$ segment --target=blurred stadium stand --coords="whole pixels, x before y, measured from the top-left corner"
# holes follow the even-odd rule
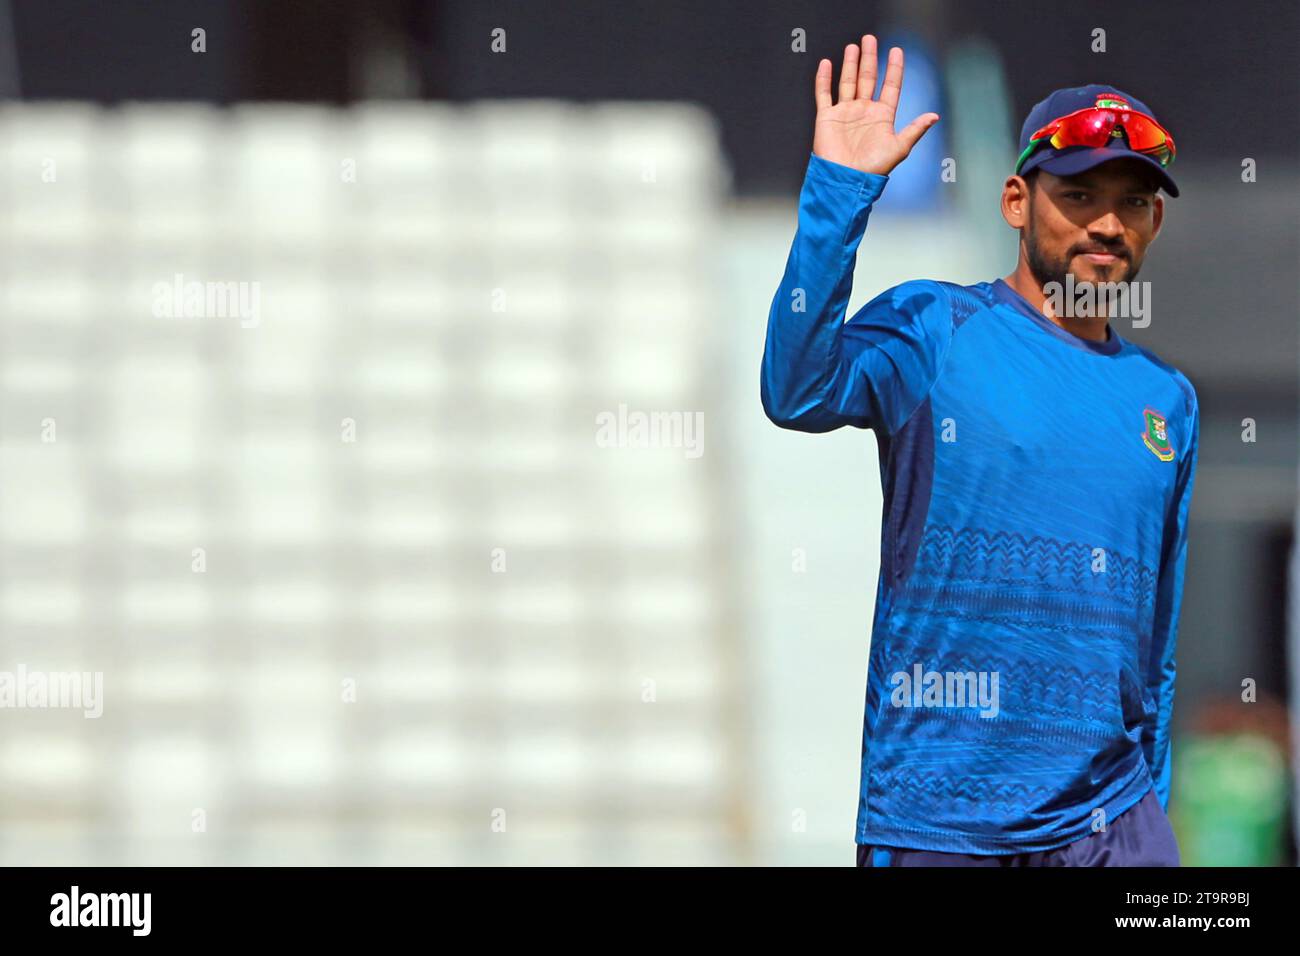
[[[722,454],[596,446],[596,414],[619,407],[711,410],[708,356],[696,348],[698,316],[717,312],[712,241],[725,182],[713,127],[702,112],[680,105],[580,108],[560,103],[463,108],[392,104],[338,111],[296,106],[164,107],[9,106],[0,111],[0,297],[4,310],[0,392],[0,666],[105,672],[105,716],[85,721],[79,713],[8,712],[0,765],[0,862],[733,862],[745,858],[746,749]],[[151,311],[151,288],[178,273],[195,280],[260,282],[261,324],[243,328],[238,317],[160,318]],[[41,181],[42,162],[57,156],[57,183]],[[208,832],[191,834],[191,812],[205,810]],[[506,834],[491,831],[496,807],[506,809]],[[192,571],[192,548],[205,549],[206,571]],[[356,703],[343,703],[343,681],[356,681]]]

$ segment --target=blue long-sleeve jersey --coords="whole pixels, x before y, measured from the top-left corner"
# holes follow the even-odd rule
[[[1152,787],[1168,809],[1176,640],[1199,431],[1197,395],[1185,375],[1110,329],[1105,343],[1082,339],[1055,325],[1000,279],[967,286],[932,280],[908,281],[883,292],[844,323],[857,249],[887,178],[811,156],[800,199],[797,233],[769,315],[761,375],[762,407],[782,427],[817,433],[848,425],[876,431],[884,502],[879,576],[867,681],[856,842],[953,852],[991,854],[1039,851],[1079,840],[1134,804]]]

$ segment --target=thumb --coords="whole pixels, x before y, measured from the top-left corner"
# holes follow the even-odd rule
[[[928,129],[939,121],[939,115],[935,113],[926,113],[919,116],[898,133],[899,138],[908,152],[912,149]]]

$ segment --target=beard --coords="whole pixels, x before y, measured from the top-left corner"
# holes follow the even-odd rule
[[[1061,288],[1066,288],[1066,277],[1070,270],[1070,263],[1078,249],[1073,247],[1062,256],[1054,256],[1046,252],[1038,240],[1031,206],[1029,220],[1025,235],[1026,261],[1031,273],[1041,288],[1053,282],[1059,283]],[[1113,246],[1116,255],[1123,255],[1111,268],[1125,267],[1122,274],[1086,281],[1109,282],[1125,282],[1135,280],[1142,264],[1132,256],[1130,251],[1121,246]],[[1075,274],[1075,284],[1085,280]]]

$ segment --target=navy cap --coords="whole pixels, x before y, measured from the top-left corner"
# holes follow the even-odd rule
[[[1116,136],[1103,147],[1073,146],[1058,149],[1048,144],[1039,147],[1025,162],[1020,171],[1020,176],[1034,168],[1041,168],[1055,175],[1067,176],[1079,173],[1105,162],[1121,158],[1136,158],[1152,166],[1159,174],[1161,185],[1170,196],[1177,197],[1179,192],[1176,184],[1165,168],[1154,158],[1130,149],[1125,136]],[[1133,110],[1158,119],[1144,103],[1113,86],[1090,84],[1083,86],[1056,90],[1033,107],[1024,121],[1020,135],[1020,153],[1029,147],[1031,135],[1055,119],[1078,110],[1096,106],[1099,99],[1116,99],[1124,101]]]

